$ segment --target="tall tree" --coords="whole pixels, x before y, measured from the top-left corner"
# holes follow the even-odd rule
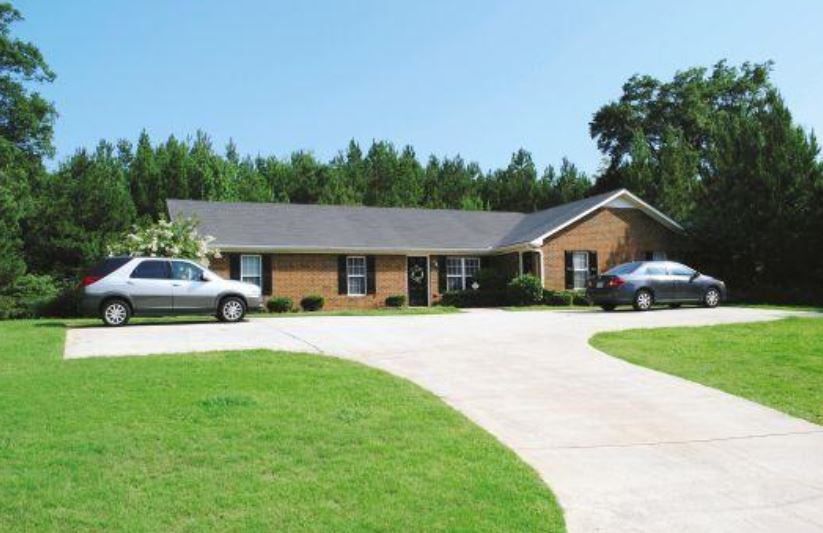
[[[7,3],[1,3],[0,8],[0,289],[7,286],[26,269],[23,253],[21,222],[29,214],[32,205],[30,192],[32,183],[44,175],[42,158],[53,155],[52,136],[56,113],[52,105],[29,87],[33,83],[47,83],[55,80],[55,75],[50,69],[39,50],[32,44],[11,37],[11,25],[22,20],[21,13]]]
[[[819,157],[820,149],[814,136],[806,134],[803,129],[793,124],[790,113],[777,93],[771,91],[764,106],[754,110],[742,109],[726,112],[719,117],[712,135],[714,140],[708,159],[709,175],[697,200],[699,207],[695,212],[695,234],[712,260],[740,285],[760,284],[795,287],[823,282],[823,253],[820,248],[823,240],[817,230],[820,226],[819,190],[823,190],[823,174]]]
[[[50,273],[63,278],[75,276],[84,267],[106,255],[106,246],[111,238],[128,228],[135,220],[135,209],[131,197],[127,175],[121,156],[109,142],[101,141],[94,153],[90,154],[81,149],[36,188],[37,200],[34,215],[26,221],[26,245],[29,265],[36,273]]]
[[[605,105],[596,112],[590,125],[590,133],[608,159],[608,166],[595,184],[599,191],[627,186],[665,211],[673,213],[681,220],[687,220],[693,207],[692,192],[708,171],[708,154],[712,147],[715,121],[721,112],[737,112],[762,107],[773,87],[769,79],[771,63],[754,64],[745,63],[740,67],[730,67],[722,60],[711,69],[693,68],[677,73],[671,82],[662,82],[650,76],[633,76],[624,85],[620,100]]]

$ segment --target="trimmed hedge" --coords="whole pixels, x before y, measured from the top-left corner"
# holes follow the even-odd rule
[[[542,303],[543,295],[542,281],[536,276],[529,274],[525,274],[516,277],[509,282],[507,286],[507,297],[509,304],[518,306],[535,305]]]
[[[281,313],[287,313],[293,310],[294,306],[292,299],[287,297],[273,297],[267,301],[267,308],[270,312]]]
[[[588,306],[590,303],[583,292],[570,290],[558,291],[544,290],[543,295],[543,304],[550,306],[568,306],[575,305]]]
[[[391,295],[386,298],[385,303],[387,307],[391,307],[398,308],[405,306],[406,302],[406,295]]]
[[[309,295],[300,300],[300,304],[301,308],[305,311],[317,311],[321,310],[324,306],[325,301],[323,297],[319,295]]]
[[[456,291],[444,293],[441,298],[440,304],[446,306],[451,306],[461,308],[486,307],[496,307],[505,305],[507,298],[506,290],[467,290],[465,291]]]

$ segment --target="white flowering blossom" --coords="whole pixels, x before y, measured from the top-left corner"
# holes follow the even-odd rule
[[[213,236],[201,236],[197,231],[196,222],[191,219],[177,219],[171,222],[161,218],[158,222],[134,227],[132,231],[126,234],[120,239],[109,247],[109,253],[113,255],[124,255],[174,257],[193,259],[207,266],[209,258],[221,258],[219,250],[210,244],[215,240]]]

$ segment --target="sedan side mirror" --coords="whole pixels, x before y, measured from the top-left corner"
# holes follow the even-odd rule
[[[209,274],[204,272],[201,276],[201,277],[200,281],[205,282],[207,282],[212,281],[212,278]]]
[[[690,278],[690,281],[693,281],[700,277],[701,274],[699,272],[695,271],[696,272],[693,272]]]

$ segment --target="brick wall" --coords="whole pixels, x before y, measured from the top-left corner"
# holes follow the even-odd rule
[[[385,298],[392,295],[406,295],[406,256],[375,256],[375,275],[376,293],[363,296],[350,296],[338,294],[338,270],[337,255],[327,254],[274,254],[272,258],[273,286],[274,295],[289,297],[298,305],[302,298],[310,294],[317,294],[325,297],[325,308],[330,310],[350,308],[373,308],[385,306]]]
[[[666,251],[671,259],[684,250],[685,242],[682,236],[668,229],[638,209],[621,209],[603,208],[546,240],[542,248],[543,252],[545,288],[559,290],[565,289],[565,251],[582,250],[596,251],[598,255],[598,271],[602,272],[618,264],[632,260],[643,259],[643,253],[647,251]]]

